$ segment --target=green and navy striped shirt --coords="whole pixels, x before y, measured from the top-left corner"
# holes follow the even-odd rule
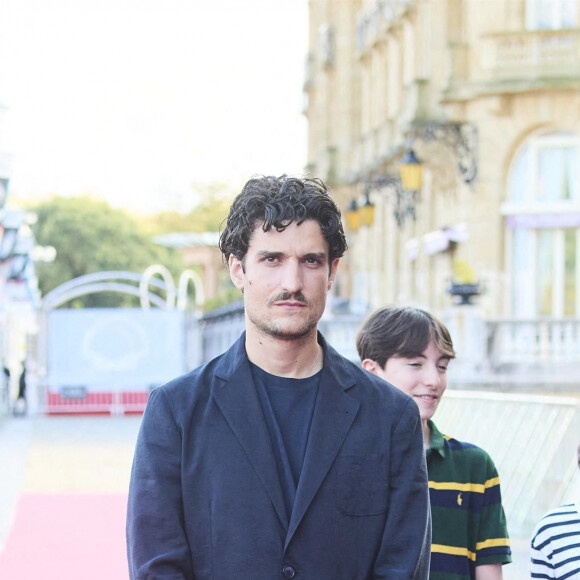
[[[484,450],[472,444],[461,442],[441,434],[432,421],[427,421],[431,431],[431,444],[427,452],[427,462],[432,518],[432,542],[430,580],[466,580],[475,579],[475,566],[511,562],[511,554],[504,511],[502,506],[499,477],[493,461]]]

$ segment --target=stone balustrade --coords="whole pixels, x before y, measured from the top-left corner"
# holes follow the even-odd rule
[[[449,328],[454,340],[457,356],[450,368],[450,384],[457,388],[481,388],[504,391],[528,389],[537,392],[580,392],[580,318],[518,320],[514,319],[495,319],[485,320],[476,306],[458,306],[449,309],[443,313],[442,318]],[[208,361],[225,351],[240,335],[244,329],[243,304],[237,303],[224,309],[207,314],[196,322],[188,325],[187,338],[188,360],[200,364]],[[319,328],[331,345],[352,361],[358,362],[355,343],[357,331],[363,319],[363,315],[326,313],[320,323]]]
[[[559,77],[563,75],[571,75],[576,79],[580,74],[578,63],[580,59],[580,30],[560,29],[552,30],[523,31],[510,33],[491,34],[484,37],[481,55],[481,67],[484,74],[495,80],[544,77]]]

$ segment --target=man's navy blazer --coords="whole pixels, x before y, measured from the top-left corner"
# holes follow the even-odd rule
[[[314,580],[427,579],[430,549],[430,521],[427,479],[420,417],[416,403],[401,391],[342,357],[318,335],[324,350],[324,364],[301,475],[291,513],[287,511],[277,470],[274,450],[253,381],[243,334],[229,351],[205,365],[152,391],[143,417],[136,448],[130,486],[127,521],[128,556],[131,579],[262,580],[290,578]]]

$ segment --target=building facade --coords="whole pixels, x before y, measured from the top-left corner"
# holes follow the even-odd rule
[[[308,120],[308,171],[330,184],[345,214],[356,207],[363,224],[348,229],[350,251],[338,281],[338,294],[362,312],[387,303],[417,304],[441,314],[459,300],[452,292],[473,289],[479,309],[485,318],[580,320],[580,0],[309,0],[309,52],[306,64],[304,112]],[[399,178],[401,160],[411,149],[422,164],[422,185],[419,191],[406,191]],[[371,207],[371,219],[362,214]]]

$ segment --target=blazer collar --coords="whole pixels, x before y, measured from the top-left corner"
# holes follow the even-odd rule
[[[319,339],[324,349],[324,366],[304,460],[285,545],[286,548],[328,473],[358,413],[360,403],[347,392],[356,382],[344,359],[319,335]]]
[[[319,333],[318,338],[324,350],[324,365],[302,470],[292,513],[289,517],[286,511],[282,489],[278,478],[274,453],[245,350],[245,332],[222,358],[216,368],[215,375],[219,380],[214,384],[213,397],[253,466],[257,475],[269,496],[281,522],[288,531],[286,540],[288,544],[331,467],[357,415],[360,403],[346,392],[357,382],[348,365]]]
[[[271,501],[284,529],[288,526],[289,517],[285,506],[283,492],[278,477],[274,452],[253,379],[248,359],[245,350],[245,332],[221,359],[214,374],[220,379],[214,384],[213,397],[220,410],[246,454]]]

